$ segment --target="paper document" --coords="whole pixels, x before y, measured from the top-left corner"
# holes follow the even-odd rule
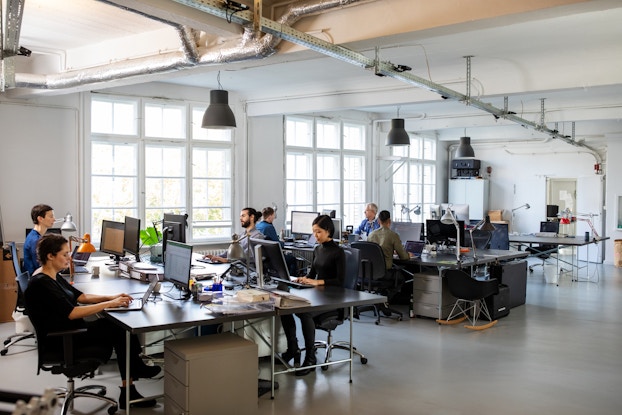
[[[273,299],[275,307],[280,308],[291,308],[302,307],[310,305],[310,301],[303,297],[297,296],[288,292],[280,290],[272,290],[271,293]]]

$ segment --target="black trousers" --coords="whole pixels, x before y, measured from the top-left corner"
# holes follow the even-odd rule
[[[313,318],[320,313],[307,312],[305,313],[296,313],[295,315],[299,318],[304,339],[304,343],[306,351],[305,360],[310,356],[309,351],[314,353],[315,341],[315,324]],[[287,341],[288,350],[294,350],[298,348],[298,344],[296,336],[296,325],[294,315],[281,315],[281,322]]]

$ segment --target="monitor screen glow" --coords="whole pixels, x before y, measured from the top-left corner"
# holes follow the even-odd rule
[[[172,282],[176,287],[187,291],[189,288],[189,281],[191,268],[192,254],[192,246],[174,241],[168,241],[167,248],[165,253],[164,274],[164,280]]]
[[[312,235],[312,223],[319,214],[319,212],[293,211],[291,213],[291,233],[294,235]]]
[[[124,234],[125,224],[122,222],[103,220],[101,234],[100,251],[116,256],[117,258],[124,256]]]

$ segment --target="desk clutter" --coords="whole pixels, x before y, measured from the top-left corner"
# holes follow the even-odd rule
[[[127,260],[129,261],[119,261],[119,276],[125,277],[139,280],[143,282],[150,282],[152,278],[156,278],[160,281],[163,281],[164,277],[163,268],[147,263]]]

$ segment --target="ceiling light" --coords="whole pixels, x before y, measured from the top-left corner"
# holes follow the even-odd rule
[[[454,158],[473,158],[474,156],[474,151],[470,143],[470,137],[460,137],[460,143],[456,151]]]
[[[235,117],[228,103],[228,91],[222,89],[222,86],[220,82],[220,71],[217,76],[218,85],[219,89],[210,91],[210,103],[203,116],[201,128],[210,129],[231,129],[236,127]]]
[[[387,139],[385,145],[388,146],[397,146],[410,145],[410,138],[404,127],[405,125],[405,121],[403,118],[399,118],[399,108],[398,107],[397,116],[398,118],[391,119],[391,128],[387,136]]]

